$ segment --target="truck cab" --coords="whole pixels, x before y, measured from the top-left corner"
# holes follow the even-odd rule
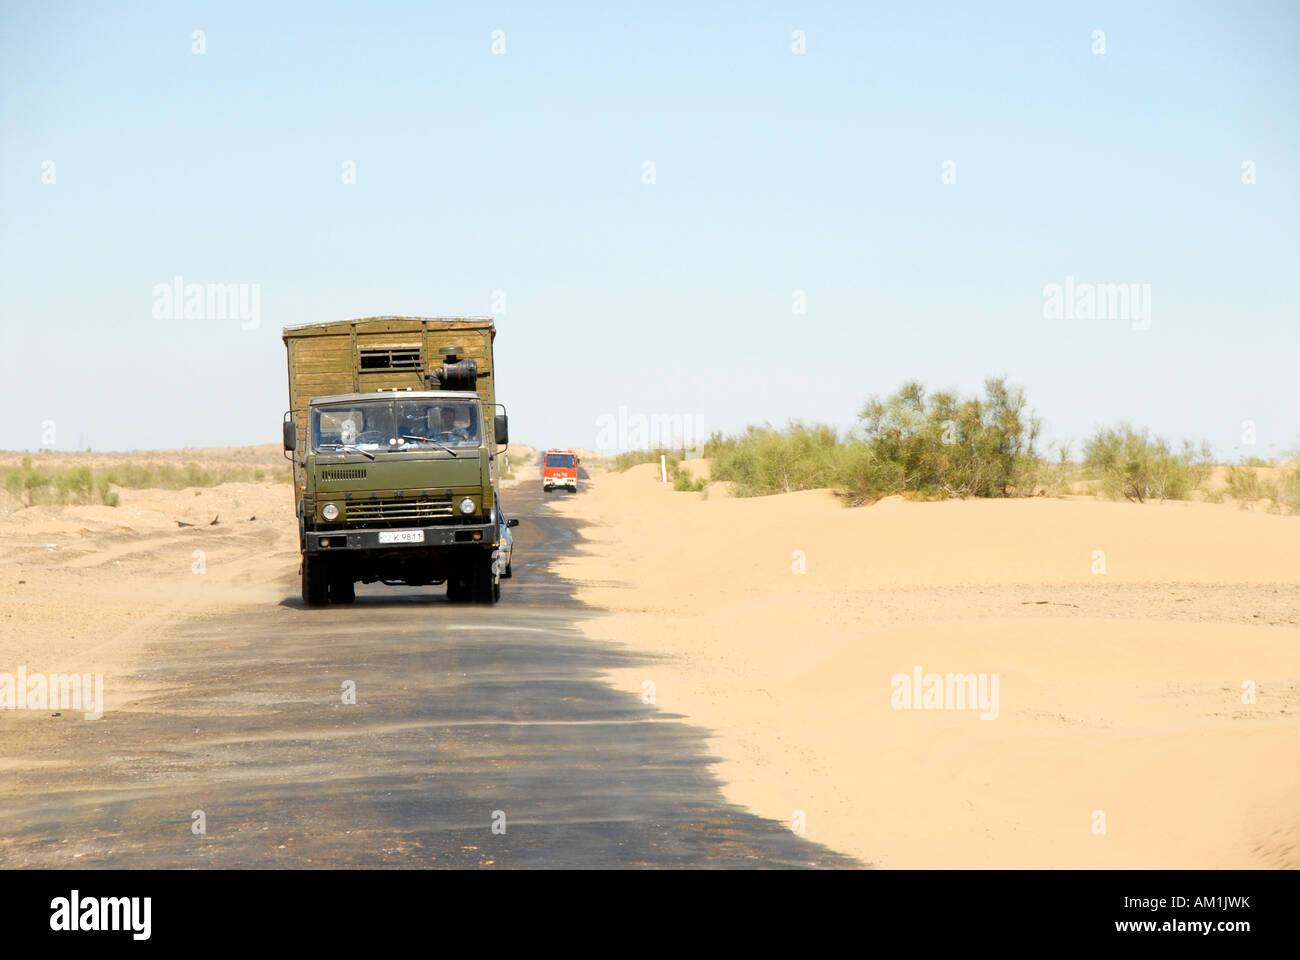
[[[574,451],[566,449],[550,449],[545,452],[542,465],[542,472],[544,492],[548,492],[554,488],[558,487],[575,491],[578,489],[578,469],[580,462]]]

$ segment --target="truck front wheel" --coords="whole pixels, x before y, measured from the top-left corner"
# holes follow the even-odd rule
[[[346,604],[355,602],[355,583],[350,577],[346,576],[334,579],[329,585],[329,597],[332,602]]]
[[[495,603],[500,597],[500,587],[493,570],[493,561],[490,553],[484,553],[483,556],[467,561],[464,566],[447,576],[447,598],[449,602],[456,603],[470,602],[479,603]]]
[[[477,603],[494,603],[499,599],[500,593],[499,583],[496,577],[491,556],[489,553],[475,562],[472,574],[472,600]]]
[[[325,605],[328,601],[328,591],[329,585],[321,560],[314,558],[309,554],[304,553],[302,557],[302,570],[301,593],[303,601],[307,604],[312,606]]]
[[[458,572],[454,572],[447,577],[446,586],[448,603],[461,603],[468,600],[472,584]]]

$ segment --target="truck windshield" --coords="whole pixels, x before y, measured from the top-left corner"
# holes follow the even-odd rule
[[[314,407],[311,412],[311,430],[314,450],[326,452],[352,449],[369,453],[398,453],[414,449],[435,449],[457,447],[477,447],[480,439],[479,407],[474,401],[462,399],[403,400],[365,401]]]
[[[546,458],[546,467],[569,468],[574,467],[574,458],[572,455],[552,454],[548,454]]]
[[[420,400],[404,400],[395,402],[395,416],[400,438],[406,447],[457,446],[478,446],[480,434],[477,404],[468,401]]]

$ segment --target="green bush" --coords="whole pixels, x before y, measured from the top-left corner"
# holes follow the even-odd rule
[[[1036,487],[1066,494],[1091,481],[1094,493],[1141,502],[1152,499],[1186,499],[1205,483],[1211,468],[1211,452],[1205,443],[1198,448],[1187,442],[1177,452],[1166,441],[1125,424],[1099,431],[1085,443],[1082,464],[1069,459],[1070,444],[1060,445],[1055,462],[1046,463],[1036,449],[1042,423],[1027,405],[1024,391],[1001,378],[989,378],[981,394],[964,397],[948,390],[929,394],[919,382],[908,383],[887,398],[870,398],[860,413],[856,430],[845,438],[828,425],[793,422],[783,429],[755,425],[730,438],[715,432],[704,445],[704,455],[712,460],[711,479],[732,482],[735,496],[758,496],[816,488],[833,488],[854,504],[896,493],[918,498],[1030,496]],[[1227,489],[1221,494],[1205,492],[1207,499],[1271,499],[1275,510],[1300,513],[1300,469],[1283,470],[1276,482],[1263,482],[1252,467],[1268,465],[1253,459],[1228,470]],[[619,454],[613,465],[617,471],[667,456],[675,490],[698,490],[705,486],[678,468],[679,457],[671,451],[660,449]]]
[[[1273,509],[1280,512],[1300,513],[1300,468],[1283,470],[1273,490]]]
[[[1251,468],[1250,461],[1243,461],[1242,466],[1228,466],[1226,474],[1226,487],[1217,499],[1228,496],[1243,503],[1248,503],[1264,500],[1270,501],[1269,512],[1282,513],[1300,513],[1300,469],[1281,467],[1277,469],[1275,478],[1271,480],[1260,477],[1257,470]]]
[[[910,493],[924,496],[1001,497],[1029,493],[1041,463],[1034,449],[1042,424],[1028,409],[1023,389],[1009,386],[1003,378],[991,378],[985,381],[984,396],[962,397],[948,391],[927,395],[921,383],[907,383],[889,399],[871,399],[860,414],[860,431],[867,452],[857,467],[861,472],[850,492],[872,497],[887,493]]]
[[[746,497],[833,486],[839,481],[845,457],[845,446],[832,428],[824,425],[809,426],[796,422],[781,431],[768,426],[747,428],[745,433],[729,440],[713,439],[704,451],[712,456],[711,479],[733,482],[735,495]]]
[[[1198,451],[1191,443],[1185,443],[1181,451],[1175,452],[1165,440],[1151,436],[1147,430],[1137,431],[1126,423],[1114,428],[1102,429],[1086,442],[1084,453],[1085,464],[1100,475],[1096,491],[1110,497],[1123,497],[1134,502],[1144,502],[1149,499],[1187,499],[1192,491],[1204,482],[1211,468],[1210,451],[1205,444]]]
[[[894,493],[928,497],[963,496],[1006,496],[1029,493],[1040,463],[1034,449],[1041,422],[1028,411],[1024,394],[1001,379],[989,379],[982,397],[961,398],[947,391],[928,396],[920,383],[908,383],[888,399],[871,398],[861,413],[857,436],[842,439],[831,426],[794,423],[782,431],[769,426],[751,427],[735,438],[711,437],[703,452],[713,458],[712,479],[732,481],[737,496],[753,496],[815,488],[833,487],[855,504]]]
[[[680,463],[675,463],[670,471],[674,490],[682,492],[702,492],[707,485],[706,478],[694,479],[686,470],[682,469]]]
[[[1257,470],[1248,465],[1241,466],[1228,466],[1226,473],[1227,495],[1238,501],[1251,501],[1265,498],[1276,499],[1276,486],[1261,479]]]

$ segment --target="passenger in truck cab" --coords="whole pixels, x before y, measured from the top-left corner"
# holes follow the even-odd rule
[[[440,442],[461,442],[472,441],[476,439],[473,435],[468,425],[456,427],[456,410],[451,407],[442,407],[440,411],[440,432],[437,438]]]

